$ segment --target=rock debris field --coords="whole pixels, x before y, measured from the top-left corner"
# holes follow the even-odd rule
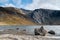
[[[39,36],[27,35],[19,35],[7,34],[4,34],[0,35],[0,40],[60,40],[60,37],[58,36]]]

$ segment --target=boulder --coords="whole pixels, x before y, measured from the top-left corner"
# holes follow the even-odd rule
[[[16,28],[16,30],[19,30],[19,28]]]
[[[47,32],[50,34],[55,35],[55,31],[51,30]]]
[[[41,28],[35,28],[34,32],[35,34],[36,35],[45,36],[47,32],[43,27],[42,25]]]

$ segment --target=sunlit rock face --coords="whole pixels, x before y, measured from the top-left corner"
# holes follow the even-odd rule
[[[34,21],[40,24],[47,24],[51,25],[54,24],[58,24],[59,26],[60,22],[60,10],[56,10],[44,9],[37,9],[33,11],[31,15],[31,19],[32,17]]]

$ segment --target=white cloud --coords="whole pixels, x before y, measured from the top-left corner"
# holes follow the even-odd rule
[[[21,1],[22,0],[12,0],[13,2],[14,3],[9,3],[9,0],[0,0],[0,3],[3,3],[3,5],[0,5],[0,6],[7,7],[15,7],[20,8],[22,6]]]
[[[0,0],[0,3],[4,3],[8,2],[8,0]]]
[[[15,5],[20,8],[21,4],[21,0],[12,0]]]
[[[9,3],[9,0],[0,0],[0,3],[4,3],[4,5],[2,5],[2,6],[5,6],[8,7],[11,6],[11,7],[24,8],[24,9],[34,10],[34,9],[45,8],[45,9],[54,9],[54,10],[57,9],[57,10],[60,10],[60,0],[33,0],[33,2],[31,4],[23,5],[21,3],[23,2],[21,0],[12,0],[14,4],[11,3]],[[1,5],[0,6],[1,6]]]
[[[41,3],[40,8],[48,9],[59,10],[60,10],[60,8],[57,6],[52,4],[46,3],[48,4],[44,3],[46,4],[42,4]]]
[[[34,1],[30,4],[26,5],[25,9],[30,9],[31,10],[39,8],[40,4],[40,0],[32,0]]]
[[[10,3],[10,4],[1,5],[4,7],[15,7],[15,5],[14,5]]]
[[[60,6],[59,2],[60,0],[32,0],[34,1],[30,4],[26,5],[25,9],[29,9],[32,10],[40,8],[51,9],[55,9],[53,10],[57,9],[55,10],[60,10],[59,6]]]

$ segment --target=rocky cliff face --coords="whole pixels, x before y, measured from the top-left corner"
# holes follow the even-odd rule
[[[59,19],[60,21],[60,11],[59,10],[55,10],[43,9],[37,9],[33,11],[31,15],[31,18],[36,22],[40,24],[44,24],[51,25],[58,24],[59,26],[60,22]]]
[[[35,25],[40,24],[38,25],[42,24],[45,25],[43,24],[50,25],[56,25],[54,24],[59,25],[60,23],[60,10],[56,10],[44,9],[36,9],[32,11],[33,10],[26,10],[21,8],[21,9],[10,7],[0,7],[0,25],[1,23],[5,24],[5,23],[9,24],[13,24],[26,25]]]

